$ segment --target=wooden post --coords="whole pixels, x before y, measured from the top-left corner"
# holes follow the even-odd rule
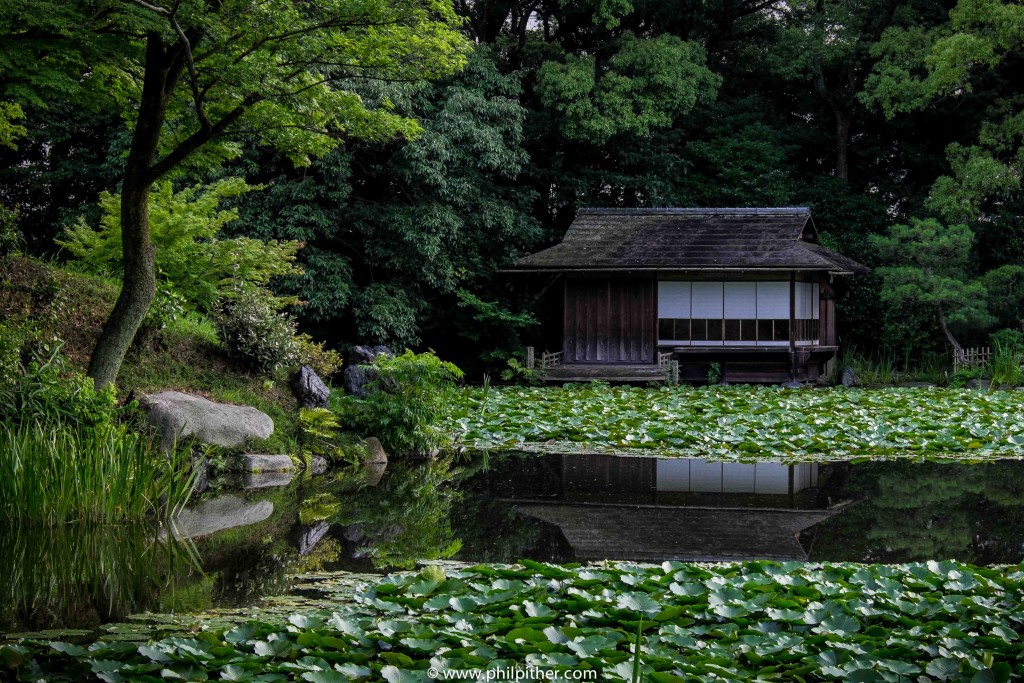
[[[533,346],[526,346],[526,366],[529,370],[535,368],[535,350]]]
[[[796,271],[792,271],[790,279],[790,296],[789,319],[789,340],[791,368],[791,380],[796,382],[796,366],[797,362],[796,357],[795,305],[796,279]]]

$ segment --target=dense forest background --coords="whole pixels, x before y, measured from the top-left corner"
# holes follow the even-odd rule
[[[307,159],[290,155],[258,134],[232,137],[230,154],[200,156],[167,178],[175,192],[198,186],[222,209],[237,211],[217,224],[224,235],[303,242],[297,258],[303,269],[275,280],[277,293],[303,300],[294,310],[303,330],[341,349],[359,342],[431,348],[469,368],[500,368],[525,343],[540,343],[535,285],[497,272],[518,256],[557,242],[580,207],[711,207],[810,206],[825,243],[875,269],[855,282],[841,309],[841,342],[870,356],[889,355],[904,363],[948,353],[947,322],[961,343],[986,343],[992,330],[1020,327],[1024,294],[1024,200],[1019,190],[1024,157],[1024,83],[1021,79],[1024,7],[992,0],[774,0],[455,0],[469,47],[466,68],[441,80],[348,78],[343,85],[369,105],[419,120],[420,134],[355,139]],[[0,205],[27,253],[64,260],[71,255],[59,245],[76,226],[99,226],[104,215],[101,193],[119,193],[132,115],[83,101],[73,89],[50,88],[44,97],[23,97],[13,79],[0,89]],[[223,181],[234,177],[252,186],[225,191]],[[13,67],[10,54],[0,59],[0,70]]]

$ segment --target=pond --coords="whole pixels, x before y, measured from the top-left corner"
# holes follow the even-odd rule
[[[385,470],[351,470],[285,483],[269,479],[219,483],[191,505],[170,530],[139,527],[38,529],[0,528],[0,633],[80,629],[83,636],[139,612],[190,614],[264,607],[271,597],[310,591],[309,576],[331,577],[335,589],[342,571],[360,575],[412,567],[416,561],[509,562],[525,559],[566,563],[612,559],[654,562],[669,560],[714,561],[758,559],[883,562],[953,559],[976,564],[1020,563],[1024,558],[1024,461],[964,465],[908,462],[816,463],[747,463],[593,455],[478,455],[394,465]]]

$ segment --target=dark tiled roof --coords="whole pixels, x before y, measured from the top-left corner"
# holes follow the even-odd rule
[[[518,260],[513,268],[521,270],[716,270],[776,269],[781,270],[817,270],[842,274],[865,273],[868,269],[852,260],[816,244],[810,210],[804,207],[760,209],[582,209],[560,244]]]

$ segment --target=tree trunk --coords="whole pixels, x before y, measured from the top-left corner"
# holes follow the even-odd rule
[[[155,296],[155,252],[150,239],[148,201],[152,182],[151,167],[156,156],[161,130],[165,121],[168,98],[181,67],[174,66],[175,59],[168,59],[168,51],[159,34],[152,33],[147,36],[145,75],[138,116],[126,164],[121,194],[121,219],[123,258],[123,284],[115,306],[102,331],[91,358],[88,372],[98,390],[115,381],[124,358]]]
[[[937,308],[941,327],[948,340],[953,347],[955,356],[958,359],[964,359],[963,348],[950,330],[943,308],[939,305]]]
[[[835,177],[846,183],[849,179],[849,164],[848,157],[852,112],[844,109],[835,109],[836,124],[835,141]]]
[[[123,264],[124,271],[122,288],[114,308],[103,329],[91,358],[88,373],[99,389],[115,381],[124,357],[148,311],[155,294],[155,251],[150,241],[148,211],[149,185],[146,180],[130,182],[126,175],[121,198],[121,209]]]

